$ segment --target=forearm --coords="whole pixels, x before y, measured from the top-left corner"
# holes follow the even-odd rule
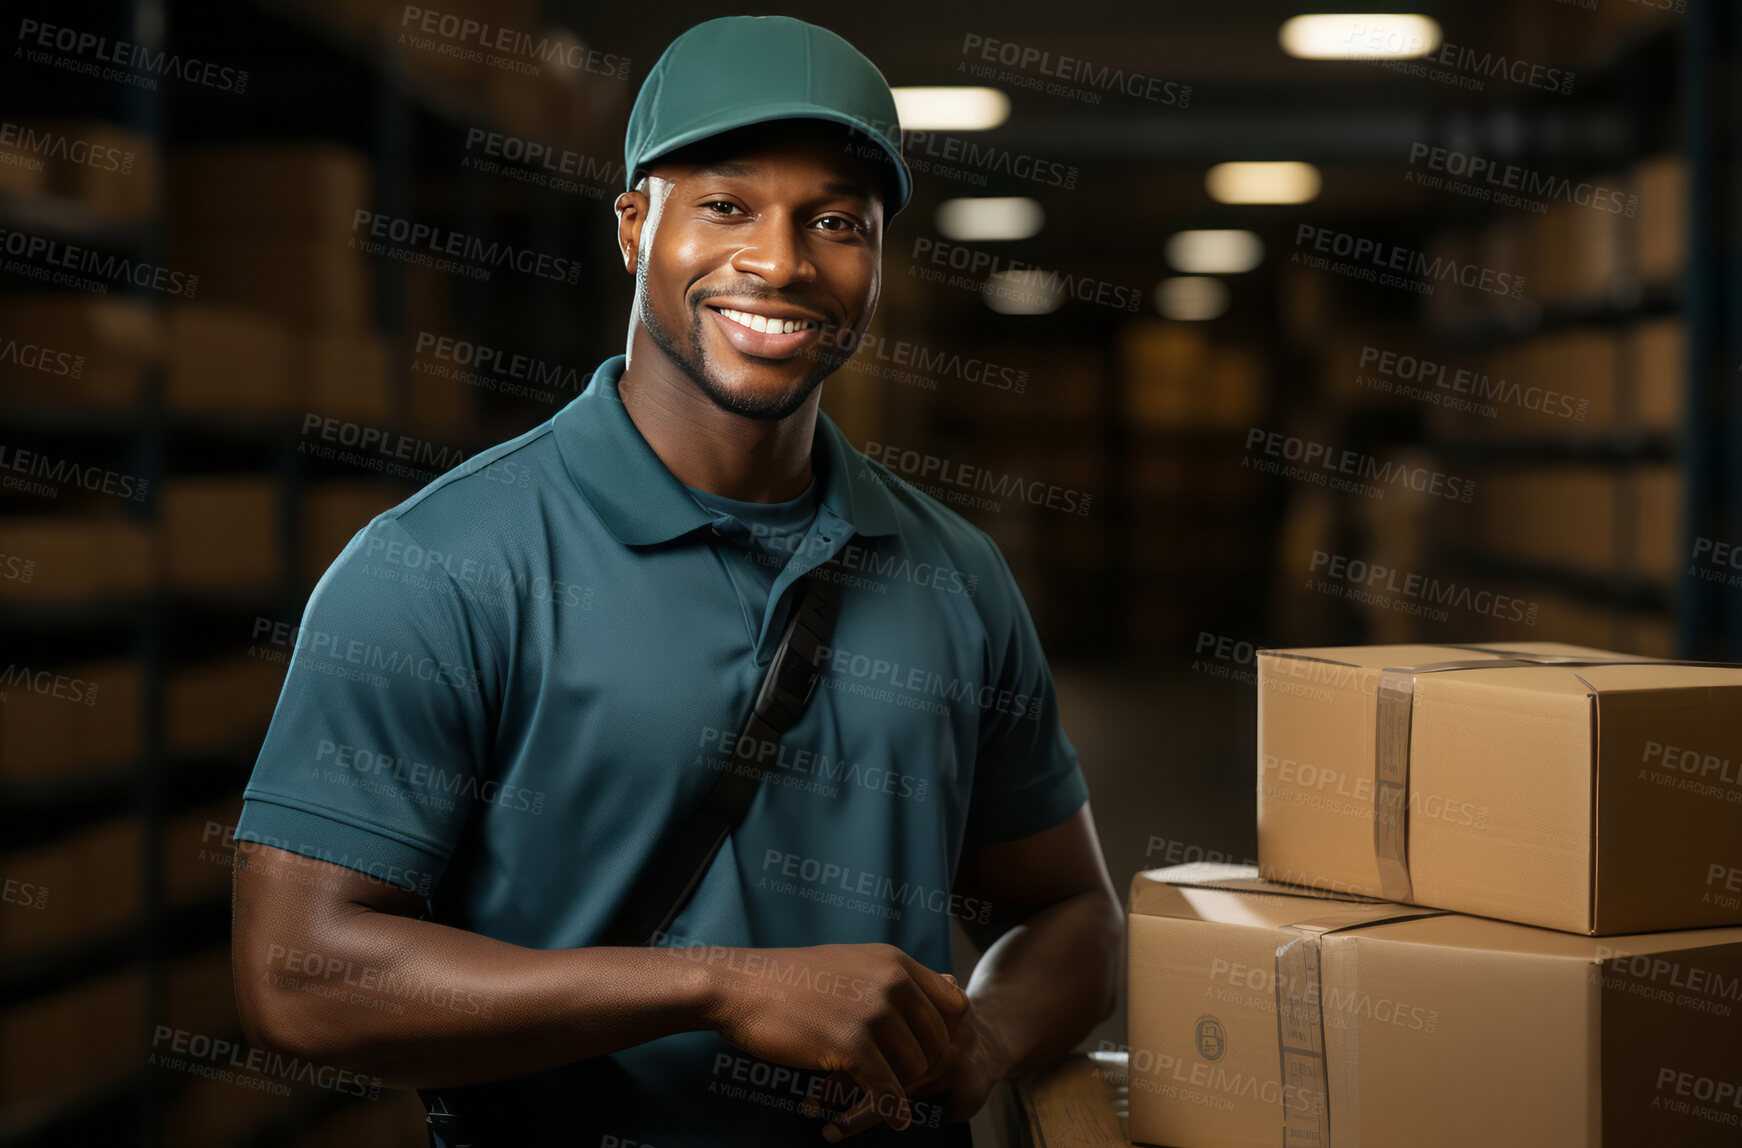
[[[1018,1077],[1053,1061],[1073,1048],[1093,1027],[1111,1013],[1116,1002],[1118,957],[1125,930],[1122,909],[1102,893],[1091,889],[1045,908],[1006,932],[983,953],[966,991],[986,1032],[993,1064],[1001,1078]]]
[[[262,1043],[307,1059],[346,1067],[402,1087],[469,1084],[511,1077],[610,1052],[676,1033],[708,1027],[709,974],[681,950],[614,947],[548,951],[526,949],[447,926],[365,910],[296,938],[237,932],[237,968],[252,978],[252,1025]]]

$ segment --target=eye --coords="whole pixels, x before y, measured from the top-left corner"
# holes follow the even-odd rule
[[[845,225],[843,227],[831,228],[826,230],[841,232],[864,230],[862,226],[851,218],[840,215],[828,215],[818,222],[833,220]]]
[[[708,208],[724,207],[730,209],[737,209],[738,205],[725,200],[708,201],[701,206]]]

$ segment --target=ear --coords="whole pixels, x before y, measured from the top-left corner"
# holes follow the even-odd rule
[[[642,229],[647,220],[650,206],[647,192],[640,189],[621,193],[613,205],[617,217],[618,245],[626,270],[633,276],[636,271],[636,263]],[[645,180],[639,187],[646,187]]]

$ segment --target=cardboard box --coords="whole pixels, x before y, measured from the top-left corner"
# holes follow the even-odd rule
[[[199,277],[199,298],[256,307],[299,325],[334,327],[361,332],[370,325],[372,308],[370,268],[363,253],[347,246],[347,238],[247,237],[214,239],[205,237],[175,244],[175,266]]]
[[[1685,159],[1678,153],[1665,153],[1640,162],[1633,171],[1638,196],[1636,266],[1637,275],[1646,285],[1662,287],[1679,282],[1685,263],[1688,219],[1687,210],[1687,171]]]
[[[290,365],[292,341],[285,323],[269,315],[228,304],[181,302],[168,307],[166,318],[168,335],[164,379],[166,405],[177,410],[261,416],[282,414],[292,406]]]
[[[172,672],[165,690],[164,739],[170,753],[201,754],[243,751],[252,759],[272,717],[285,677],[286,665],[251,656],[239,656]]]
[[[159,497],[162,532],[162,565],[166,584],[172,589],[236,594],[269,591],[276,586],[281,570],[280,520],[278,484],[274,476],[255,474],[232,474],[168,479],[163,483]]]
[[[293,399],[300,417],[313,414],[379,424],[395,419],[394,389],[387,344],[376,335],[343,330],[314,329],[301,333],[295,344],[292,381]]]
[[[120,223],[141,222],[157,210],[158,156],[156,145],[148,136],[105,121],[52,121],[27,129],[50,134],[53,140],[44,171],[46,187],[52,193],[75,201],[103,220]]]
[[[1638,322],[1629,328],[1625,337],[1627,366],[1631,374],[1630,417],[1632,428],[1645,432],[1678,433],[1681,429],[1686,402],[1685,371],[1686,323],[1677,317]]]
[[[206,148],[175,154],[169,166],[171,225],[178,242],[205,237],[226,237],[256,242],[271,239],[317,240],[343,247],[350,237],[356,211],[370,207],[372,194],[367,156],[352,149],[325,143],[277,143]]]
[[[145,526],[119,517],[0,517],[0,602],[66,605],[85,604],[142,594],[153,588],[152,535]]]
[[[1489,646],[1406,645],[1268,650],[1258,655],[1258,859],[1264,876],[1581,933],[1604,934],[1742,924],[1742,667],[1670,663],[1555,643],[1506,643]],[[1484,665],[1547,659],[1551,664]]]
[[[0,673],[0,692],[6,699],[0,706],[0,779],[10,783],[51,784],[59,780],[117,773],[136,767],[143,736],[143,676],[138,662],[117,659],[64,665],[33,665],[13,663]]]
[[[1604,941],[1478,918],[1322,894],[1256,880],[1251,867],[1199,865],[1137,873],[1129,891],[1129,1132],[1133,1142],[1187,1148],[1406,1146],[1413,1148],[1626,1148],[1651,1145],[1704,1148],[1736,1144],[1742,1116],[1742,1051],[1732,1014],[1742,980],[1742,928],[1660,933]]]
[[[1685,486],[1682,467],[1673,464],[1635,466],[1626,477],[1630,513],[1634,515],[1628,572],[1673,586],[1688,567],[1688,548],[1682,545]]]
[[[18,1127],[78,1097],[140,1071],[149,1052],[147,1037],[147,973],[141,965],[89,979],[51,996],[32,998],[0,1013],[0,1117],[0,1126]]]
[[[74,405],[110,409],[130,406],[140,400],[145,368],[162,354],[162,331],[156,314],[138,301],[115,297],[68,295],[13,295],[0,300],[0,341],[16,344],[17,353],[0,362],[0,385],[8,403],[39,405]]]
[[[0,931],[0,956],[9,959],[66,949],[83,942],[114,936],[139,918],[141,899],[142,832],[140,818],[130,815],[105,821],[43,846],[7,854],[0,860],[9,888],[4,929]]]
[[[1626,557],[1619,531],[1622,484],[1612,466],[1568,464],[1548,466],[1497,467],[1475,479],[1483,546],[1491,556],[1513,563],[1533,564],[1593,573],[1609,573],[1625,564]]]

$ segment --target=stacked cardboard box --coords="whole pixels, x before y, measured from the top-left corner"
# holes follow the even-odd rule
[[[1185,867],[1139,874],[1130,888],[1131,1134],[1135,1142],[1176,1146],[1354,1144],[1577,1146],[1733,1144],[1742,1125],[1742,1046],[1734,1038],[1734,1009],[1742,1003],[1742,835],[1742,667],[1673,662],[1552,643],[1351,647],[1261,651],[1258,660],[1258,866]]]

